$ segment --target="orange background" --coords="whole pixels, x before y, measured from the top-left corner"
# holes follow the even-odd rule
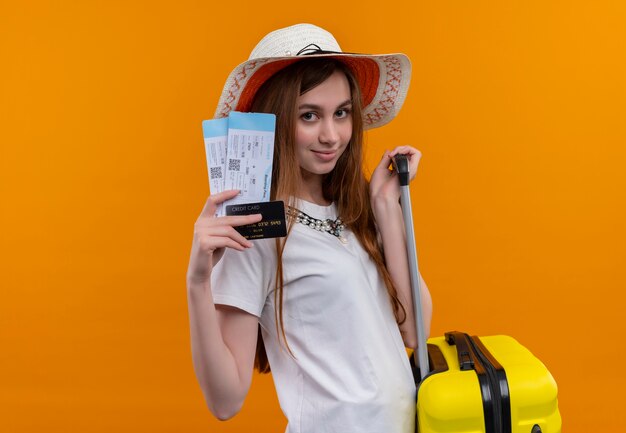
[[[185,276],[193,225],[209,191],[200,121],[211,117],[226,75],[269,30],[299,22],[313,22],[333,32],[346,51],[378,53],[403,51],[414,61],[413,83],[403,110],[393,123],[368,135],[368,163],[371,168],[384,149],[409,142],[424,152],[419,174],[412,190],[422,272],[431,289],[435,307],[433,336],[455,328],[480,334],[510,333],[542,359],[558,381],[565,432],[609,432],[623,429],[624,304],[626,151],[626,6],[620,1],[420,2],[222,2],[180,0],[175,2],[59,2],[55,1],[5,2],[0,7],[0,120],[1,124],[0,187],[0,432],[194,432],[283,431],[285,423],[276,402],[270,377],[257,377],[241,414],[226,423],[215,421],[205,407],[192,370],[187,323]]]

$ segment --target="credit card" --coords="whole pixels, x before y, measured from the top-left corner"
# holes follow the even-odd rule
[[[227,215],[237,215],[262,214],[262,220],[257,223],[235,227],[234,228],[247,239],[251,240],[268,238],[283,237],[287,235],[285,216],[284,201],[272,201],[270,202],[246,203],[231,205],[227,205],[225,209]]]

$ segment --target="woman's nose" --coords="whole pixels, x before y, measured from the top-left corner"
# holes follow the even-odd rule
[[[339,141],[339,135],[338,131],[337,126],[334,119],[325,119],[322,123],[319,138],[320,143],[326,144],[333,145]]]

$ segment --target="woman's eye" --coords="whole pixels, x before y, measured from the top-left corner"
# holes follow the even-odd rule
[[[303,114],[302,113],[301,118],[306,121],[311,121],[315,119],[315,114],[312,112],[307,112]]]
[[[341,109],[337,111],[335,115],[339,118],[344,118],[348,116],[349,114],[349,110],[347,109]]]

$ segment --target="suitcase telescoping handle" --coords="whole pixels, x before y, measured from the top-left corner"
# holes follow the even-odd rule
[[[410,274],[414,313],[416,322],[418,345],[417,349],[414,353],[414,360],[420,371],[420,378],[422,381],[429,371],[428,352],[426,339],[424,329],[424,321],[422,312],[421,291],[413,221],[411,209],[411,200],[409,186],[410,179],[409,166],[407,155],[399,154],[392,159],[392,164],[398,175],[400,184],[401,196],[401,204],[406,233],[406,244]]]

